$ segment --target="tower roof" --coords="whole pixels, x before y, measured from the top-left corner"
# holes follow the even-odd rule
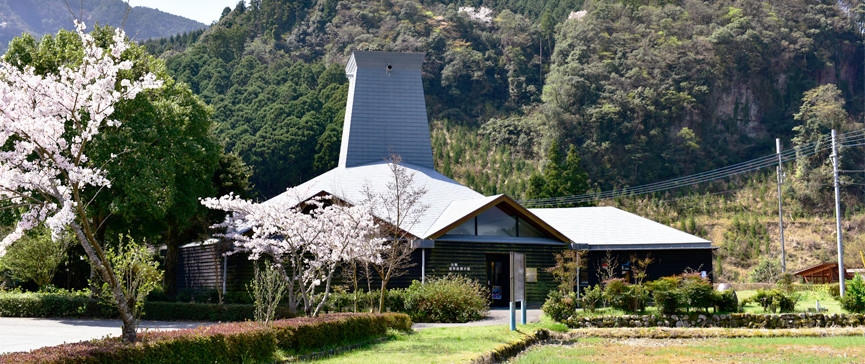
[[[429,127],[426,110],[421,72],[424,55],[414,53],[369,52],[354,51],[347,64],[346,71],[350,83],[345,115],[339,161],[339,167],[351,167],[373,162],[379,162],[392,155],[399,155],[403,161],[422,167],[434,169]]]

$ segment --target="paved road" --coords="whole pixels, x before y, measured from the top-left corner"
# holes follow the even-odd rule
[[[431,327],[473,326],[491,326],[496,325],[509,326],[509,309],[491,309],[487,317],[484,319],[467,323],[414,323],[412,326],[413,329],[421,329]],[[540,319],[541,309],[527,309],[527,323],[537,323]],[[520,310],[516,310],[516,323],[521,324],[521,315]]]
[[[102,338],[110,336],[121,336],[121,322],[116,320],[64,319],[18,318],[8,318],[0,317],[0,354],[21,351],[28,351],[43,347]],[[432,327],[509,325],[509,309],[491,309],[488,317],[482,320],[466,323],[415,323],[412,328],[419,329]],[[209,323],[191,322],[141,321],[139,331],[150,330],[171,330],[197,327]],[[528,309],[527,314],[527,322],[534,323],[539,321],[541,310],[537,309]],[[520,324],[520,311],[516,310],[516,322]]]
[[[0,317],[0,353],[27,351],[43,347],[88,340],[121,335],[121,322],[116,320],[62,319],[19,318],[6,318]],[[138,331],[151,330],[171,330],[197,327],[203,324],[199,322],[174,322],[142,321]]]

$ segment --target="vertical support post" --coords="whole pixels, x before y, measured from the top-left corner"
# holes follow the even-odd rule
[[[515,303],[512,299],[509,304],[509,312],[510,330],[512,331],[516,331],[516,322]]]
[[[832,142],[832,155],[835,197],[836,227],[836,233],[838,256],[839,291],[841,297],[844,297],[845,293],[845,270],[843,260],[843,250],[841,224],[840,198],[839,175],[838,169],[839,167],[839,158],[837,149],[836,132],[833,128],[831,132]]]
[[[526,314],[527,316],[526,300],[522,300],[520,301],[521,311],[521,322],[522,326],[527,324],[527,319]]]
[[[781,269],[782,273],[786,273],[786,257],[785,250],[784,227],[783,218],[782,195],[783,171],[782,167],[781,146],[780,138],[776,138],[776,151],[778,158],[777,176],[778,184],[777,182],[778,198],[779,224],[781,260]]]
[[[421,267],[422,271],[421,270],[422,276],[422,284],[425,284],[425,249],[422,248],[421,250],[422,256],[422,263]]]

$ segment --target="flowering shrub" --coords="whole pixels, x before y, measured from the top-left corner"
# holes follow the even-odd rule
[[[487,288],[481,285],[476,281],[461,275],[448,275],[443,277],[431,278],[424,284],[416,280],[405,290],[405,309],[414,322],[466,322],[480,319],[484,317],[489,309],[489,292]]]

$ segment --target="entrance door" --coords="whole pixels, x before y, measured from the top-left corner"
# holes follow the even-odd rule
[[[491,296],[491,307],[508,307],[510,300],[510,258],[509,254],[486,254],[486,261],[488,286]]]

